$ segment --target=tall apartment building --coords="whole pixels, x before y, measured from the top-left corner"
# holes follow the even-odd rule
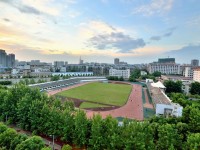
[[[173,58],[165,58],[163,59],[159,59],[158,62],[154,62],[149,64],[148,67],[148,69],[149,73],[153,73],[157,71],[161,72],[163,74],[181,74],[181,71],[180,64],[176,64],[175,61],[175,59]]]
[[[15,66],[15,54],[8,54],[8,56],[5,50],[0,49],[0,66],[3,67],[7,67],[11,68]]]
[[[122,77],[126,79],[128,79],[130,76],[130,69],[123,70],[119,70],[111,68],[110,70],[109,68],[109,76],[115,76],[119,78]]]
[[[192,67],[196,67],[199,66],[199,60],[195,59],[191,60],[191,65]]]
[[[190,66],[185,66],[183,69],[183,76],[186,77],[193,78],[193,68]]]
[[[115,58],[114,60],[114,64],[117,65],[119,65],[120,62],[118,61],[120,61],[119,58]]]
[[[200,67],[196,67],[198,68],[194,68],[193,71],[193,80],[197,82],[200,82]]]
[[[59,68],[65,65],[64,61],[54,61],[54,67]]]

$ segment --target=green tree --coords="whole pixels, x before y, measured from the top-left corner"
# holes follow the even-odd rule
[[[195,82],[191,84],[190,93],[194,95],[196,94],[200,95],[200,83],[199,82]]]
[[[21,143],[17,145],[16,150],[40,150],[44,147],[45,147],[44,141],[43,141],[41,137],[36,136],[32,136],[34,137],[31,137]]]
[[[199,150],[200,148],[200,133],[194,133],[192,134],[191,134],[188,136],[186,145],[188,149],[195,150]]]
[[[4,131],[4,132],[0,134],[0,146],[4,146],[7,148],[5,149],[10,149],[11,143],[17,135],[17,133],[14,129],[8,128],[8,129]]]
[[[67,144],[68,145],[64,145],[62,148],[62,150],[72,150],[72,147],[71,146]]]
[[[177,81],[175,82],[171,80],[166,80],[164,83],[164,84],[166,88],[166,93],[174,93],[172,92],[177,93],[182,93],[182,82],[181,81]]]
[[[87,142],[88,128],[88,120],[87,120],[85,112],[81,110],[78,110],[76,113],[74,123],[75,121],[74,136],[74,141],[76,145],[80,146],[84,146],[88,141]]]
[[[155,72],[151,74],[155,77],[161,77],[161,72],[157,71],[155,71]]]
[[[24,134],[18,134],[12,141],[10,146],[10,150],[14,150],[17,146],[17,145],[21,143],[27,139],[28,139],[28,136]]]

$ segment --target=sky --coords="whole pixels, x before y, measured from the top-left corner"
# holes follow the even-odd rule
[[[78,63],[80,56],[86,62],[113,63],[114,58],[120,58],[120,61],[124,61],[132,64],[149,63],[155,61],[159,58],[171,57],[175,57],[177,63],[190,63],[191,59],[200,59],[200,0],[0,0],[0,49],[4,49],[8,53],[14,53],[17,59],[26,61],[35,60],[39,60],[47,62],[60,61],[67,61],[70,63]]]

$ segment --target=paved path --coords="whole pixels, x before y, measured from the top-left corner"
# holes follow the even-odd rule
[[[144,87],[144,91],[146,103],[144,105],[145,108],[149,108],[153,109],[153,105],[151,103],[150,105],[149,98],[149,97],[147,93],[147,89],[145,88]]]
[[[123,106],[117,109],[106,111],[92,111],[88,110],[87,109],[86,114],[88,118],[92,118],[94,114],[98,114],[98,113],[104,118],[106,118],[106,116],[111,115],[113,117],[121,117],[133,119],[139,120],[143,120],[143,111],[142,94],[142,86],[140,85],[135,84],[133,85],[132,86],[132,90],[128,100],[126,104]]]
[[[28,131],[23,130],[15,126],[11,125],[9,125],[9,127],[15,129],[18,133],[22,134],[26,134],[28,136],[32,136],[32,133]],[[41,137],[45,143],[45,145],[47,145],[52,148],[53,144],[52,146],[52,140],[47,140],[49,139],[43,138]],[[57,150],[61,150],[61,146],[55,143],[54,144],[54,149]]]

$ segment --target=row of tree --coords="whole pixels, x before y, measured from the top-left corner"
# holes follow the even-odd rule
[[[114,76],[110,76],[106,78],[109,80],[120,81],[124,81],[124,79],[121,75],[121,77]]]
[[[10,81],[0,81],[0,85],[11,85],[13,83]]]
[[[110,116],[109,116],[104,119],[99,115],[95,115],[92,119],[87,119],[86,115],[84,111],[75,109],[72,102],[61,103],[59,99],[52,97],[48,97],[45,93],[40,93],[38,89],[31,89],[23,85],[16,85],[9,89],[0,88],[0,118],[3,122],[8,120],[9,123],[18,125],[20,128],[28,130],[36,134],[41,134],[49,136],[51,135],[55,135],[56,139],[60,139],[65,142],[74,144],[80,147],[85,147],[96,150],[103,149],[200,149],[200,107],[199,103],[193,104],[193,102],[187,104],[186,99],[179,100],[181,99],[176,100],[177,95],[173,95],[173,101],[180,101],[181,105],[185,103],[183,112],[183,117],[179,118],[167,118],[155,117],[143,122],[134,121],[129,121],[125,119],[122,126],[119,126],[118,121]]]

